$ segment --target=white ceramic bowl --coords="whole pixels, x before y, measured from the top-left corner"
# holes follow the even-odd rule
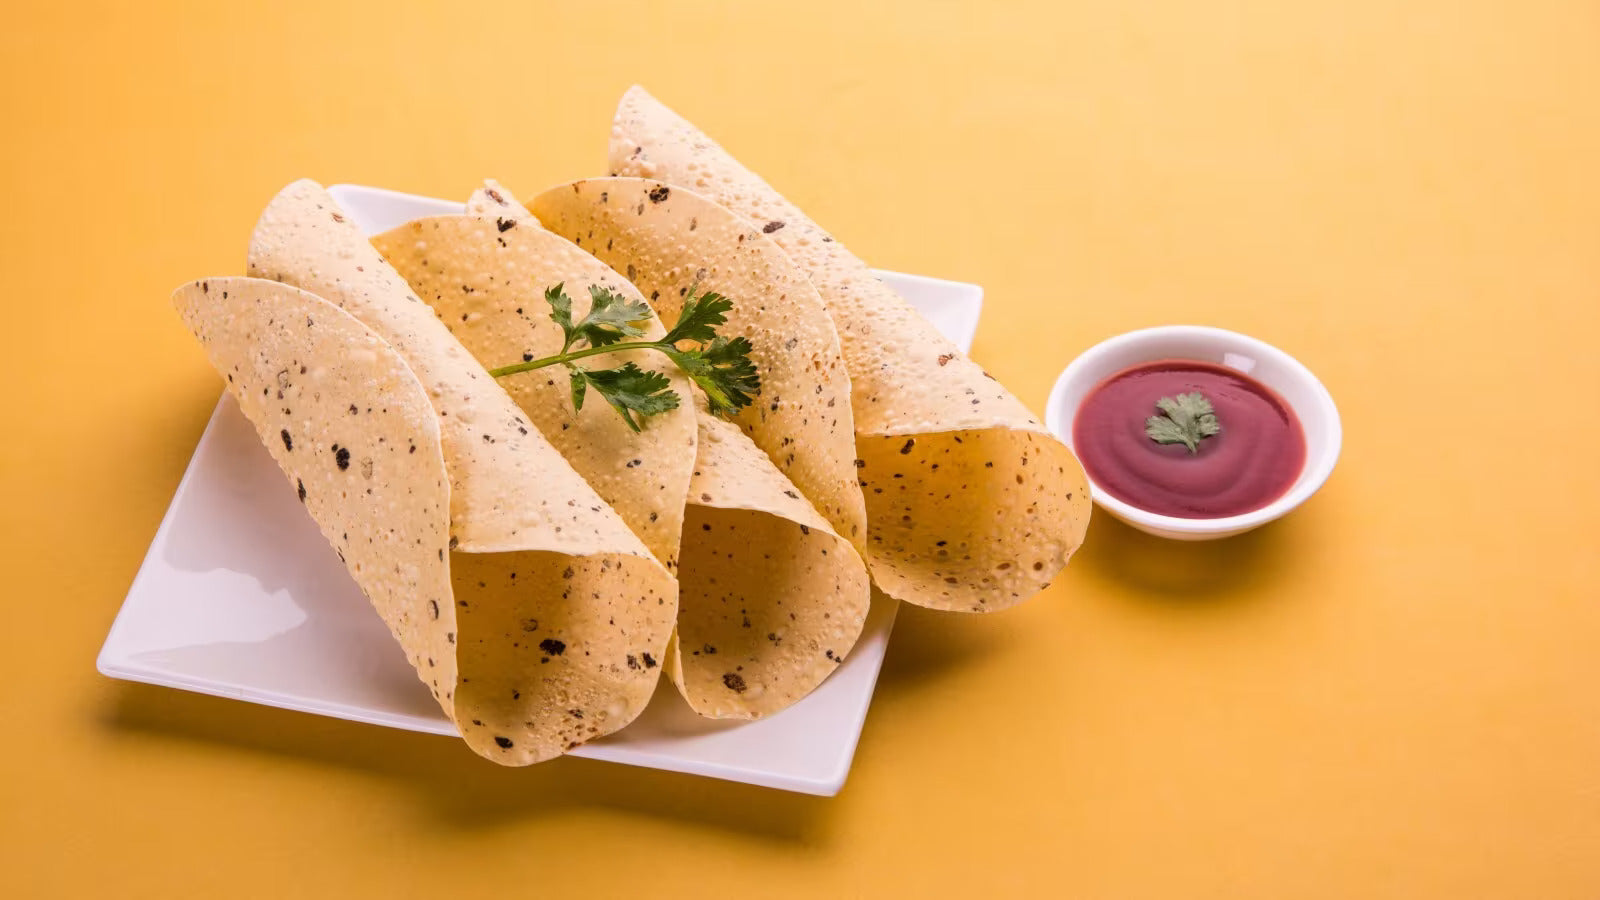
[[[1190,359],[1220,364],[1244,372],[1278,393],[1291,406],[1303,427],[1307,450],[1306,461],[1300,475],[1284,495],[1260,509],[1234,516],[1204,519],[1174,517],[1145,511],[1111,496],[1090,478],[1094,500],[1107,512],[1138,529],[1161,537],[1190,541],[1215,539],[1240,534],[1283,516],[1314,494],[1330,476],[1341,450],[1342,428],[1339,414],[1329,392],[1303,364],[1277,348],[1245,335],[1213,327],[1177,325],[1144,329],[1113,337],[1087,350],[1065,369],[1053,387],[1046,411],[1046,426],[1071,447],[1073,443],[1072,425],[1083,398],[1106,377],[1133,366],[1164,359]]]

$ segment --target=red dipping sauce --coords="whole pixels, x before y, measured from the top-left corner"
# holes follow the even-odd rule
[[[1165,360],[1132,367],[1108,377],[1093,388],[1081,404],[1073,424],[1075,451],[1093,481],[1108,493],[1130,505],[1152,513],[1185,518],[1221,518],[1255,511],[1284,495],[1300,475],[1306,459],[1306,443],[1302,427],[1290,406],[1271,389],[1234,369],[1205,361]],[[1147,418],[1163,414],[1156,401],[1197,391],[1211,402],[1221,432],[1201,439],[1194,454],[1182,443],[1159,444],[1146,433]]]

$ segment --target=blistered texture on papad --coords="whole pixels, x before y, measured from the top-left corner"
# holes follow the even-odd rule
[[[497,367],[560,353],[564,332],[551,318],[544,291],[559,282],[573,301],[574,322],[589,314],[589,285],[602,284],[638,301],[638,291],[615,272],[568,241],[541,228],[528,216],[438,216],[411,222],[373,238],[373,244],[438,315],[451,332],[484,367]],[[638,434],[599,396],[591,396],[581,411],[574,412],[567,369],[555,366],[497,379],[519,408],[670,570],[676,566],[696,437],[695,412],[689,404],[648,419]],[[584,367],[611,368],[629,361],[669,376],[679,397],[691,397],[691,384],[663,354],[647,351],[625,351],[586,358]],[[658,339],[665,333],[658,320],[648,322],[646,339]]]
[[[889,595],[925,606],[961,611],[991,611],[1009,607],[1047,586],[1081,542],[1092,509],[1086,479],[1076,458],[1014,398],[819,226],[697,128],[635,86],[621,100],[610,140],[611,174],[652,178],[687,187],[745,216],[783,248],[817,288],[838,329],[851,382],[861,480],[868,517],[868,562],[876,582]]]
[[[698,457],[690,489],[680,573],[681,605],[668,670],[691,707],[706,717],[751,719],[777,712],[809,694],[838,666],[860,635],[869,606],[870,581],[860,557],[774,465],[737,427],[701,409]]]
[[[423,384],[438,420],[450,487],[451,563],[458,645],[457,725],[473,749],[498,762],[521,765],[547,758],[625,725],[645,707],[658,677],[655,671],[627,666],[627,657],[664,650],[676,615],[676,582],[633,533],[527,420],[513,402],[386,262],[318,185],[301,180],[275,197],[259,222],[250,249],[250,272],[311,290],[353,315],[392,346]]]
[[[734,304],[720,333],[747,336],[762,383],[761,395],[734,420],[833,525],[836,531],[866,549],[866,511],[856,472],[855,424],[850,404],[850,381],[842,360],[838,334],[815,289],[778,245],[745,219],[693,192],[646,179],[604,177],[556,187],[533,199],[531,206],[547,228],[577,243],[639,286],[665,321],[677,321],[690,286],[727,296]]]
[[[665,658],[674,680],[694,710],[710,717],[752,718],[778,711],[809,693],[838,665],[860,634],[869,601],[869,583],[861,558],[761,451],[737,427],[693,406],[700,396],[661,354],[632,352],[588,357],[584,365],[607,366],[628,359],[669,374],[684,404],[676,411],[648,419],[636,435],[609,406],[594,397],[574,415],[564,372],[554,367],[500,379],[531,419],[616,508],[649,542],[681,538],[678,640],[666,656],[639,653],[627,663],[649,669]],[[632,284],[573,244],[520,219],[455,216],[419,220],[380,236],[374,241],[486,367],[559,353],[563,334],[551,320],[543,292],[550,284],[565,283],[579,318],[588,311],[588,284],[603,284],[640,300]],[[663,335],[659,317],[648,325],[647,338]]]
[[[225,276],[179,287],[173,298],[175,306],[316,523],[389,628],[447,715],[455,717],[457,627],[447,546],[449,538],[449,488],[437,421],[422,385],[392,348],[356,319],[314,295],[274,281]]]
[[[531,214],[510,192],[505,189],[494,179],[486,179],[484,185],[473,192],[467,202],[465,211],[469,215],[520,218],[532,218]]]

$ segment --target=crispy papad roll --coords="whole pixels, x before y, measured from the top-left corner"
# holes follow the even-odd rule
[[[578,247],[544,230],[530,216],[442,216],[416,220],[374,237],[371,242],[483,368],[499,367],[561,352],[564,333],[552,318],[544,290],[560,283],[573,298],[575,322],[590,311],[589,286],[598,284],[638,300],[636,288]],[[670,569],[677,569],[685,502],[695,458],[696,415],[688,403],[651,417],[639,433],[599,397],[590,397],[581,410],[573,411],[567,369],[558,365],[495,380],[532,423]],[[679,397],[691,397],[691,383],[660,353],[636,350],[602,354],[583,361],[586,368],[611,368],[628,362],[668,377]],[[650,319],[644,339],[657,339],[665,333],[658,321]]]
[[[173,304],[306,508],[449,717],[456,717],[458,628],[449,557],[449,485],[437,421],[422,385],[392,347],[350,315],[312,294],[272,280],[221,276],[184,285],[173,294]]]
[[[498,763],[527,765],[623,727],[642,711],[653,691],[659,672],[628,661],[664,653],[676,616],[676,581],[633,532],[526,419],[507,395],[415,295],[317,184],[300,180],[280,193],[264,212],[251,243],[250,273],[311,290],[356,318],[388,344],[416,375],[436,416],[449,487],[449,535],[447,548],[425,548],[435,556],[448,548],[453,591],[457,680],[445,688],[458,727],[473,749]],[[383,404],[384,396],[375,393],[346,406],[352,421]],[[351,469],[366,464],[350,449]]]
[[[698,129],[636,86],[623,96],[611,131],[610,174],[654,179],[692,190],[738,213],[779,244],[816,287],[838,330],[851,383],[859,471],[868,517],[867,556],[874,580],[890,596],[933,608],[985,612],[1010,607],[1047,586],[1082,542],[1092,506],[1086,480],[1078,460],[1012,395],[959,350],[840,243]]]
[[[776,243],[741,217],[701,196],[648,179],[600,178],[556,186],[535,197],[529,206],[546,228],[578,244],[633,282],[667,321],[677,320],[689,290],[715,292],[736,300],[723,333],[748,337],[763,386],[759,401],[742,410],[734,420],[844,537],[866,551],[865,505],[857,479],[854,417],[851,410],[850,387],[836,329],[815,289]]]
[[[832,673],[860,637],[870,603],[870,580],[861,558],[738,427],[711,415],[701,406],[700,444],[686,517],[682,562],[683,598],[668,671],[691,706],[705,717],[751,719],[782,710],[810,693]]]
[[[634,350],[588,356],[582,365],[599,368],[631,361],[643,367],[666,366],[682,406],[644,421],[636,434],[604,402],[593,398],[575,412],[565,370],[557,365],[500,379],[528,417],[639,533],[664,541],[669,518],[681,532],[678,635],[666,657],[669,672],[692,707],[704,716],[752,719],[781,709],[809,693],[838,665],[858,637],[868,606],[869,584],[861,559],[738,428],[691,406],[699,393],[658,352]],[[572,318],[580,321],[591,305],[589,286],[600,285],[642,302],[636,287],[571,243],[502,208],[481,216],[443,216],[417,220],[374,238],[374,243],[484,367],[492,367],[559,354],[564,333],[551,318],[545,290],[561,283],[573,301]],[[666,333],[658,318],[651,318],[640,341],[658,339]]]

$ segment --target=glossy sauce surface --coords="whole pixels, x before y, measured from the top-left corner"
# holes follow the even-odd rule
[[[1290,406],[1271,389],[1236,370],[1212,363],[1189,360],[1162,360],[1126,369],[1103,380],[1084,398],[1073,424],[1074,449],[1094,482],[1121,501],[1153,513],[1186,518],[1221,518],[1260,509],[1284,494],[1296,481],[1305,463],[1306,445],[1302,427]],[[1146,434],[1146,419],[1159,414],[1158,399],[1196,391],[1211,401],[1222,432],[1201,440],[1195,454],[1182,443],[1159,444]]]

